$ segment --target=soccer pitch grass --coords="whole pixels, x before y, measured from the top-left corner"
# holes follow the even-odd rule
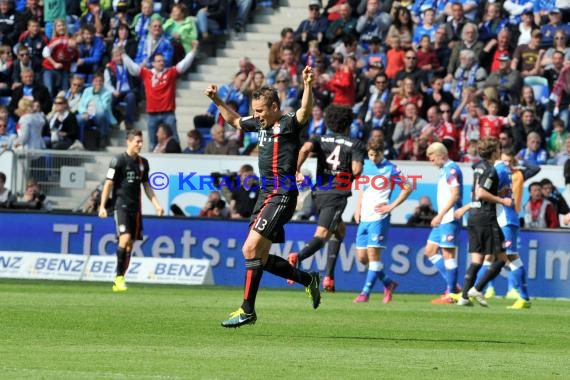
[[[132,284],[126,294],[111,293],[111,284],[0,280],[0,378],[5,379],[309,379],[461,379],[465,378],[506,379],[570,378],[570,301],[534,300],[532,310],[506,310],[512,300],[492,299],[489,308],[430,304],[431,295],[395,294],[392,304],[381,304],[382,295],[374,292],[368,304],[352,304],[353,293],[324,294],[320,308],[314,312],[303,289],[299,287],[283,290],[261,289],[257,301],[258,323],[235,330],[222,328],[219,323],[240,305],[243,292],[240,288],[167,286]]]

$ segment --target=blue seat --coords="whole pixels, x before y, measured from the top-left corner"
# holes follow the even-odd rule
[[[537,76],[529,76],[524,78],[523,83],[533,88],[534,95],[537,102],[544,104],[548,103],[550,94],[550,90],[548,84],[548,80],[545,78]]]

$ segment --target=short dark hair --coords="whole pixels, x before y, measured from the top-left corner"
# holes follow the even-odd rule
[[[540,182],[535,181],[535,182],[530,183],[528,187],[528,191],[530,192],[532,187],[537,186],[541,188],[542,186]]]
[[[254,172],[254,169],[252,165],[248,164],[245,164],[241,166],[240,171]]]
[[[502,154],[504,154],[510,157],[515,157],[517,153],[516,152],[513,148],[507,148],[502,150]]]
[[[367,142],[367,151],[372,150],[378,152],[383,152],[384,150],[384,140],[374,139]]]
[[[335,133],[344,133],[348,129],[352,122],[354,116],[353,115],[352,109],[346,106],[332,104],[327,107],[325,114],[325,125],[327,129],[329,129]]]
[[[188,131],[187,136],[187,137],[202,141],[202,136],[200,132],[197,130],[196,129]]]
[[[141,130],[137,129],[131,129],[126,132],[126,139],[129,141],[133,140],[135,137],[139,136],[142,138],[143,135]]]
[[[540,183],[541,186],[548,185],[554,186],[551,180],[547,178],[545,178],[541,180]]]
[[[281,30],[281,37],[285,37],[288,33],[293,33],[294,35],[294,30],[290,27],[286,27]]]
[[[163,130],[167,136],[168,137],[172,136],[173,134],[172,128],[167,124],[165,123],[160,123],[157,128]]]
[[[280,109],[281,105],[277,90],[275,88],[268,86],[263,86],[252,93],[252,99],[258,100],[263,98],[266,106],[271,106],[275,101]]]

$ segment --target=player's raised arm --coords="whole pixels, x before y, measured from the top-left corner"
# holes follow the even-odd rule
[[[299,123],[303,125],[308,121],[311,114],[312,109],[313,105],[313,101],[312,84],[314,80],[314,74],[313,70],[310,66],[306,66],[302,74],[303,78],[304,88],[301,104],[301,107],[297,110],[296,114],[296,118]]]
[[[241,117],[239,113],[230,108],[218,95],[218,88],[215,84],[210,84],[207,88],[204,93],[207,97],[211,99],[218,108],[222,116],[227,123],[233,127],[237,129],[241,129],[240,123],[239,121]]]

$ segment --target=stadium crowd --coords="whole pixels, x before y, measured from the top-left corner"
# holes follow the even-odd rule
[[[244,116],[249,114],[250,93],[265,84],[277,88],[283,113],[298,108],[303,91],[300,75],[304,66],[312,66],[317,76],[313,84],[315,103],[305,137],[328,133],[323,116],[329,103],[352,107],[354,116],[349,136],[363,140],[383,139],[387,159],[427,161],[426,150],[431,142],[442,141],[454,161],[475,163],[479,161],[475,142],[488,135],[499,138],[504,149],[514,150],[521,165],[567,164],[570,153],[570,53],[568,43],[570,8],[559,9],[556,1],[507,0],[501,3],[482,0],[432,1],[327,0],[308,0],[306,19],[280,31],[280,40],[269,43],[268,56],[269,72],[260,71],[247,56],[237,62],[234,79],[220,87],[219,96]],[[141,103],[156,83],[153,79],[175,67],[176,77],[186,70],[194,57],[198,41],[212,41],[231,30],[234,39],[244,32],[254,6],[277,6],[278,1],[226,0],[0,0],[0,145],[5,148],[62,149],[101,149],[110,144],[110,129],[121,127],[133,129]],[[166,101],[158,106],[147,100],[146,110],[149,114],[151,150],[158,153],[256,154],[257,134],[239,133],[228,127],[214,105],[194,118],[195,129],[179,140],[176,123],[174,93],[165,92]]]
[[[152,151],[159,144],[157,136],[160,124],[164,122],[178,141],[175,116],[174,79],[187,70],[194,59],[199,40],[212,42],[228,28],[232,6],[238,9],[237,15],[231,17],[231,23],[236,32],[242,32],[248,19],[254,0],[163,0],[154,2],[147,0],[0,0],[0,117],[8,127],[0,133],[0,141],[4,148],[41,149],[81,149],[98,150],[110,144],[110,129],[122,126],[126,129],[132,129],[138,117],[138,108],[146,97]],[[157,93],[164,95],[162,103],[149,98],[149,86],[158,87],[162,85],[166,91]],[[128,69],[132,61],[138,68]],[[154,75],[145,75],[145,68]],[[175,66],[178,72],[168,71]],[[157,151],[166,150],[161,146]]]

